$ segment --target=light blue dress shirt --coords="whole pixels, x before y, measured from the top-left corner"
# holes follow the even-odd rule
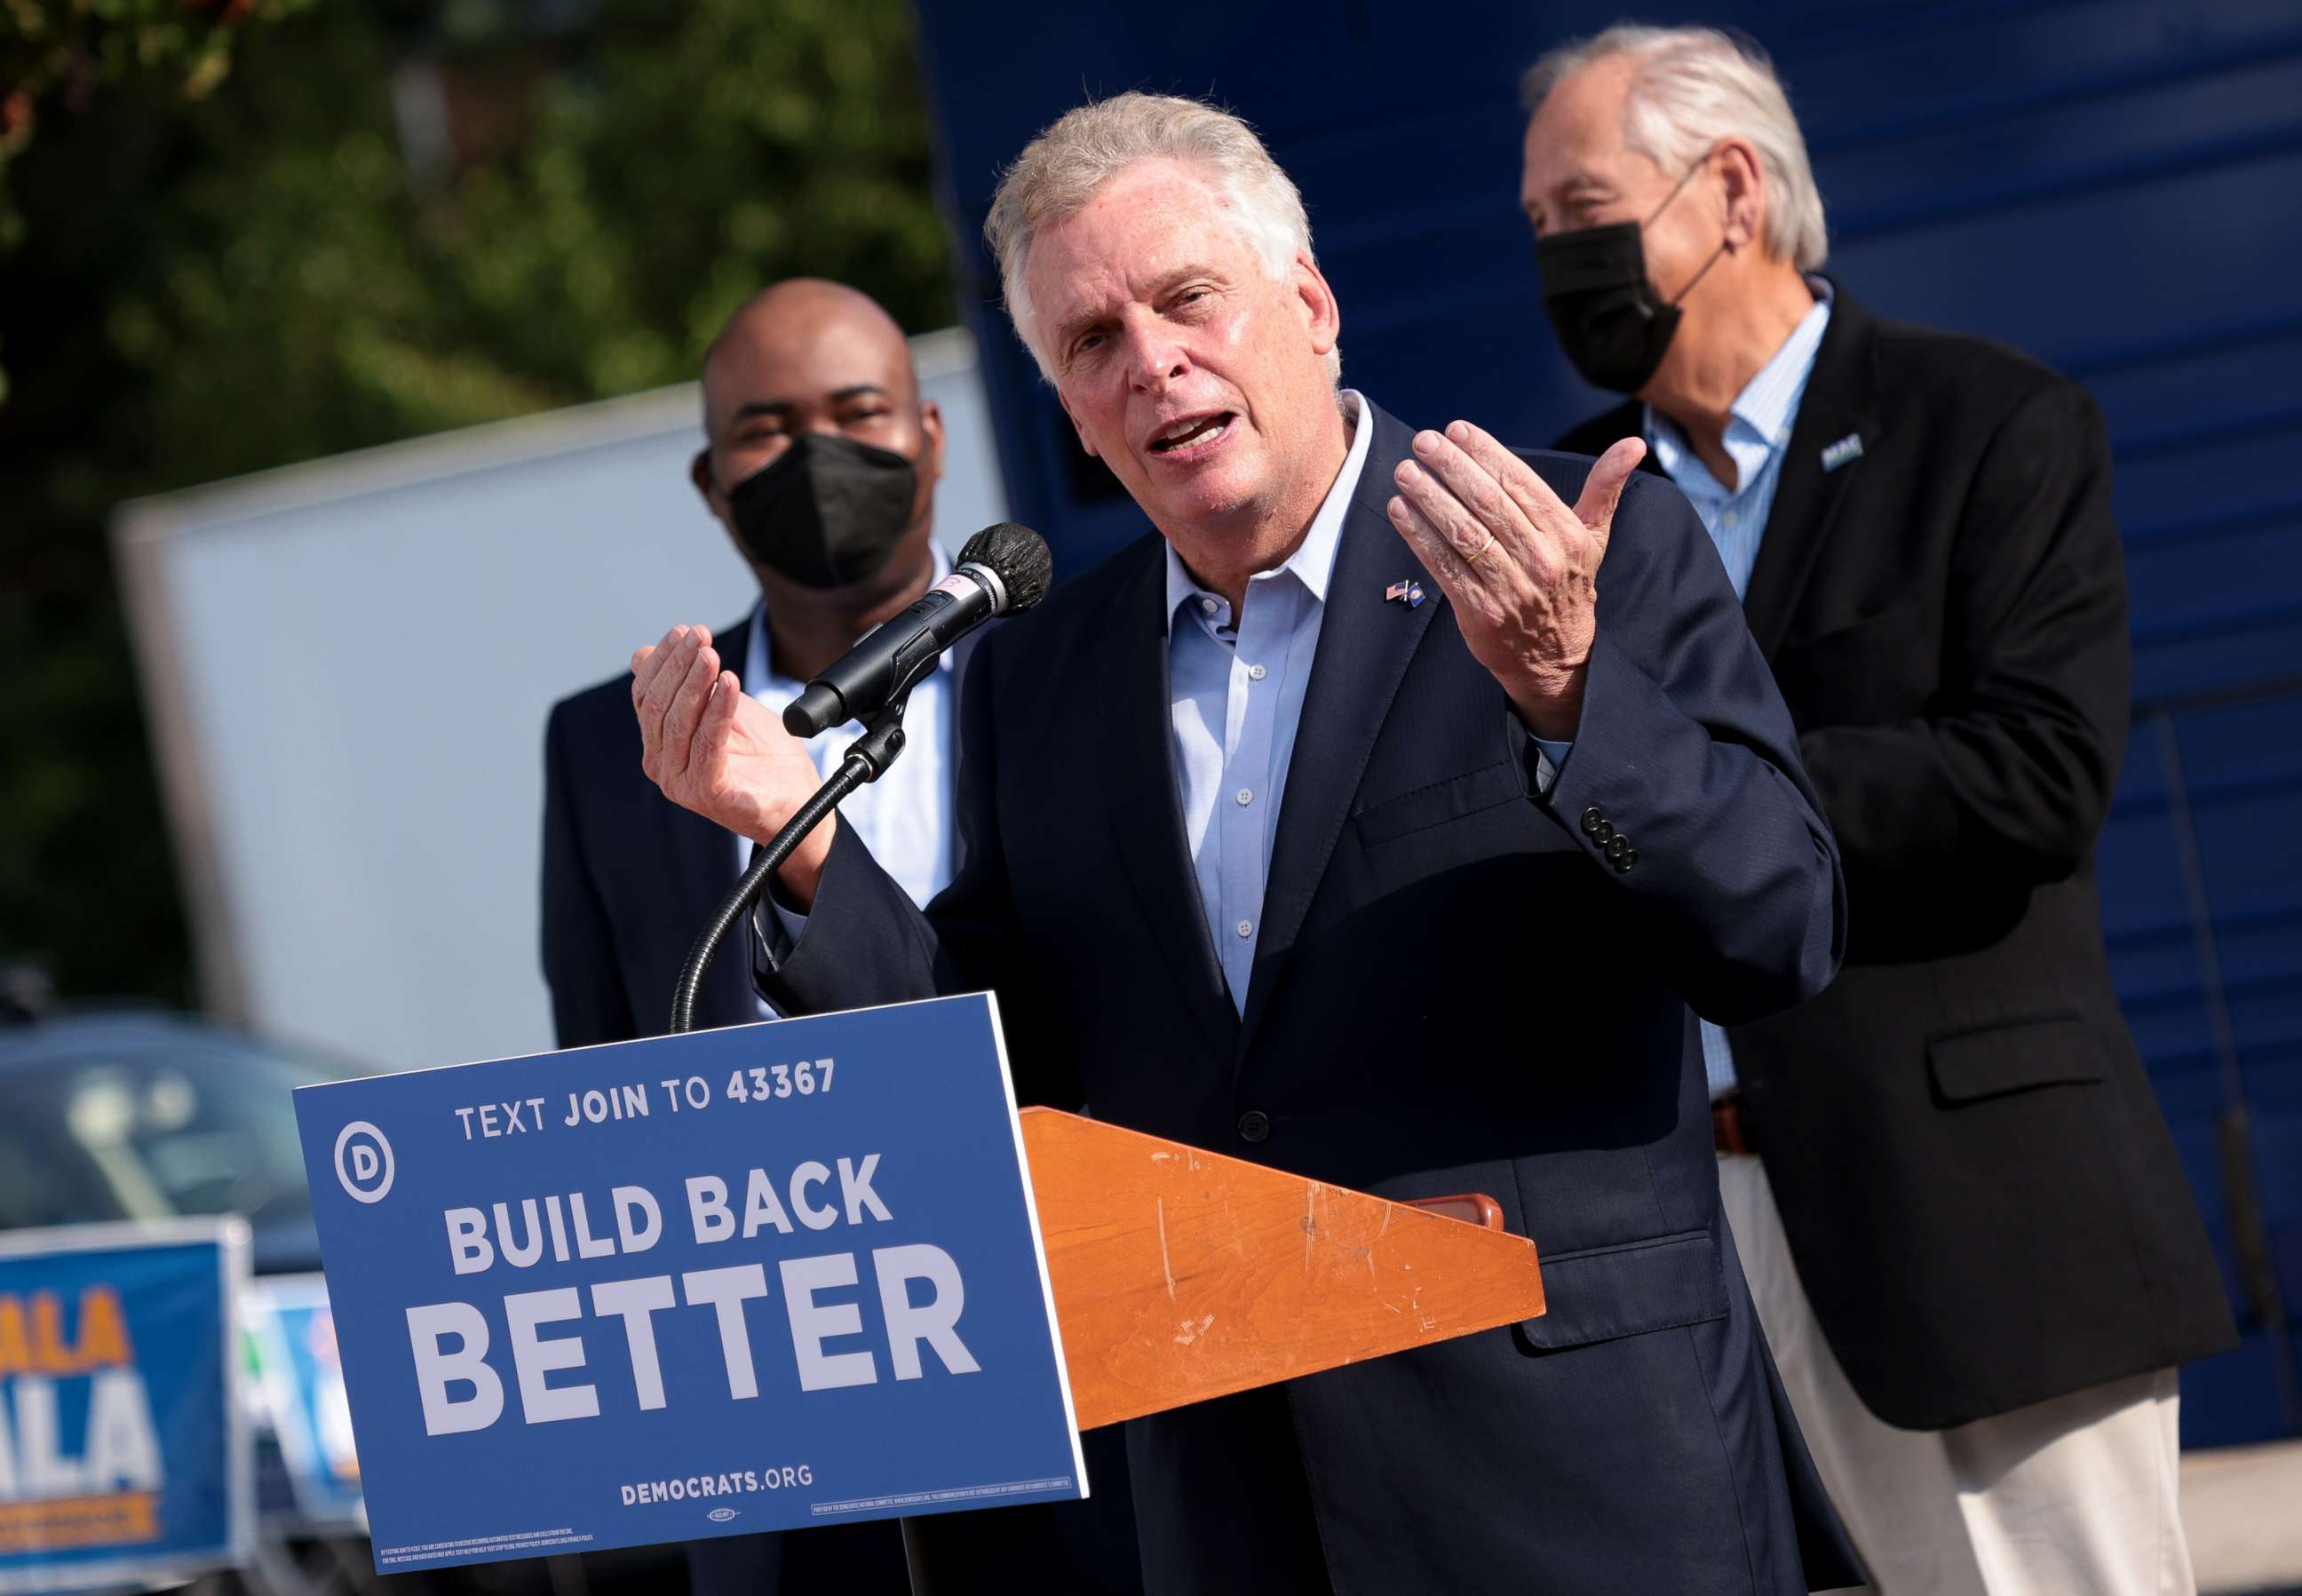
[[[1373,432],[1360,394],[1346,390],[1339,396],[1354,431],[1344,463],[1297,550],[1281,566],[1250,577],[1239,617],[1222,596],[1202,588],[1169,542],[1165,548],[1172,725],[1182,817],[1204,914],[1235,1005],[1244,1012],[1281,803],[1310,676],[1345,516],[1365,465]]]
[[[1736,469],[1736,485],[1731,490],[1717,479],[1693,449],[1678,425],[1649,405],[1642,429],[1659,468],[1670,476],[1693,505],[1716,546],[1739,600],[1745,594],[1779,481],[1782,461],[1831,311],[1831,288],[1825,279],[1809,278],[1818,301],[1734,401],[1723,443]],[[1706,1021],[1700,1023],[1709,1089],[1714,1100],[1736,1084],[1729,1043],[1722,1029]]]

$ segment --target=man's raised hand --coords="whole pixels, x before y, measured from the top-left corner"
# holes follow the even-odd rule
[[[734,673],[724,670],[706,627],[675,626],[660,643],[640,648],[633,654],[633,700],[643,738],[643,770],[674,802],[730,830],[764,844],[817,790],[820,780],[802,743],[790,735],[764,706],[742,690]],[[785,894],[802,908],[811,905],[837,820],[833,815],[809,836],[778,872]]]
[[[1447,592],[1471,653],[1495,676],[1529,730],[1546,740],[1572,741],[1579,726],[1585,668],[1595,630],[1596,575],[1625,484],[1645,451],[1642,441],[1619,441],[1594,465],[1575,507],[1568,508],[1534,470],[1482,429],[1458,420],[1443,433],[1423,431],[1413,439],[1414,458],[1400,463],[1394,475],[1399,494],[1389,500],[1389,517]]]

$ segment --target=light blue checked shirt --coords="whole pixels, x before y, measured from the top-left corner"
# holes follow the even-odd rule
[[[1818,301],[1735,399],[1723,442],[1736,468],[1737,485],[1731,490],[1718,482],[1692,449],[1678,425],[1649,405],[1642,430],[1659,466],[1685,494],[1712,538],[1739,600],[1746,592],[1779,480],[1781,464],[1831,311],[1832,290],[1826,279],[1810,277]],[[1701,1021],[1701,1035],[1710,1092],[1714,1100],[1736,1084],[1729,1041],[1719,1026]]]

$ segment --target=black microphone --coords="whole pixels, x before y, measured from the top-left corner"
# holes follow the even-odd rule
[[[811,738],[828,727],[868,717],[920,680],[944,651],[987,619],[1027,611],[1044,598],[1052,578],[1052,555],[1040,534],[1018,524],[1002,521],[979,532],[962,548],[956,568],[910,606],[874,629],[808,685],[784,711],[783,724],[794,735]]]

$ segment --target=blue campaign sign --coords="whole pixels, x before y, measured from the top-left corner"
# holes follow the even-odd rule
[[[249,1539],[248,1450],[236,1383],[235,1294],[248,1270],[248,1228],[239,1219],[95,1225],[0,1235],[0,1591],[57,1591],[184,1577],[246,1560]]]
[[[296,1100],[379,1572],[1081,1496],[1087,1488],[994,999],[979,995],[299,1088]]]
[[[251,1363],[266,1418],[276,1440],[295,1506],[290,1526],[298,1532],[366,1530],[358,1465],[333,1319],[323,1276],[271,1276],[254,1281],[243,1298],[242,1322],[252,1350]]]

